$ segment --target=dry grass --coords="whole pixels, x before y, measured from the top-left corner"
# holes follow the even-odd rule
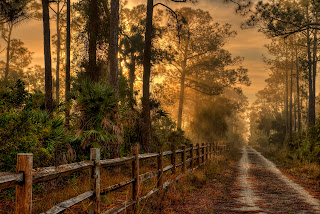
[[[41,184],[33,185],[33,213],[40,213],[50,209],[55,205],[59,203],[81,194],[91,189],[90,173],[87,169],[86,171],[75,173],[67,177]],[[150,208],[149,203],[156,210],[161,210],[164,195],[172,201],[179,200],[184,196],[175,192],[191,191],[203,187],[209,179],[214,179],[218,177],[221,162],[226,160],[221,156],[217,156],[215,160],[211,162],[205,167],[195,171],[191,174],[187,175],[187,177],[182,179],[181,184],[164,191],[156,194],[156,200],[153,196],[140,204],[141,214]],[[101,173],[101,190],[111,185],[119,183],[128,180],[132,177],[131,163],[125,166],[119,167],[102,168]],[[102,201],[101,210],[111,209],[125,201],[131,200],[132,196],[132,184],[114,192],[101,196]],[[15,188],[0,191],[0,213],[14,213]],[[92,204],[91,200],[87,200],[74,206],[65,212],[69,214],[76,213],[88,213]],[[140,174],[156,170],[157,169],[156,158],[140,161]],[[139,195],[143,196],[157,186],[157,177],[144,182],[139,186],[141,187]],[[163,175],[163,181],[174,178],[170,170]],[[166,156],[163,161],[164,168],[171,163],[170,156]],[[182,166],[176,169],[176,175],[182,174]],[[176,163],[180,163],[182,159],[180,154],[176,156]],[[186,158],[189,158],[189,153]]]
[[[320,184],[320,164],[316,163],[302,162],[295,157],[286,149],[279,149],[275,146],[271,146],[267,148],[263,148],[259,147],[257,149],[263,153],[266,157],[270,159],[283,169],[284,169],[291,174],[299,177],[303,177],[309,179],[311,183],[316,183]]]
[[[85,171],[76,173],[60,179],[45,183],[33,185],[33,213],[40,213],[48,210],[57,204],[64,201],[81,194],[91,189],[91,182],[89,169]],[[101,190],[109,186],[128,180],[132,178],[132,171],[131,164],[119,167],[110,167],[101,169]],[[101,196],[101,210],[105,210],[110,209],[121,204],[121,203],[132,199],[132,185],[127,186],[108,194]],[[14,213],[15,188],[11,188],[9,189],[1,190],[0,195],[0,213]],[[77,213],[88,213],[91,207],[92,203],[90,200],[85,200],[64,212],[68,214]],[[144,160],[140,162],[140,175],[157,169],[156,163],[156,159]],[[140,196],[147,194],[151,190],[157,186],[157,177],[146,181],[140,184]],[[164,161],[164,166],[170,165],[170,161],[167,157]],[[164,179],[169,178],[169,174],[165,172]]]
[[[230,161],[235,158],[235,154],[229,155],[219,155],[202,167],[183,177],[175,184],[170,186],[166,190],[159,193],[154,196],[152,196],[149,200],[145,201],[146,206],[142,209],[140,213],[163,213],[168,214],[175,213],[181,213],[181,210],[177,207],[184,206],[189,207],[189,205],[185,203],[193,192],[202,191],[205,186],[213,180],[217,180],[222,177],[222,173],[228,170],[229,165]]]

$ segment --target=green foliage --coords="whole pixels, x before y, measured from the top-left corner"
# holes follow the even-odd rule
[[[309,162],[316,162],[320,164],[320,121],[318,120],[315,126],[312,127],[307,130],[307,133],[302,136],[302,139],[299,139],[299,137],[297,137],[293,144],[292,146],[291,144],[291,149],[302,161]]]
[[[20,106],[25,102],[28,95],[27,91],[25,91],[25,84],[19,79],[13,87],[9,87],[9,90],[5,88],[1,93],[0,96],[1,101],[2,101],[7,104],[5,105],[9,108],[14,108]]]
[[[104,83],[99,83],[101,82],[95,83],[90,81],[86,79],[84,79],[73,85],[75,93],[77,103],[81,111],[85,112],[85,118],[90,124],[86,125],[97,129],[100,125],[106,113],[110,114],[114,112],[117,101],[112,86]]]
[[[180,129],[177,130],[176,126],[177,127],[175,122],[170,118],[168,113],[165,111],[161,105],[160,101],[156,99],[152,99],[150,102],[152,115],[152,145],[156,150],[156,146],[161,146],[166,145],[169,141],[169,144],[174,144],[177,146],[186,144],[190,144],[190,140],[186,138],[184,131]]]
[[[65,134],[63,123],[63,118],[55,114],[51,119],[46,112],[37,107],[38,106],[38,99],[35,97],[42,97],[39,93],[35,95],[26,92],[22,81],[18,81],[15,86],[11,88],[7,91],[1,92],[0,97],[0,169],[5,171],[14,170],[16,162],[16,157],[17,153],[26,152],[34,153],[34,167],[53,165],[55,149],[57,144],[67,142],[67,138]]]
[[[117,123],[115,116],[117,109],[116,109],[118,100],[112,87],[112,86],[104,82],[93,82],[85,78],[79,78],[73,85],[73,96],[77,104],[77,106],[80,111],[80,115],[75,115],[79,131],[73,139],[72,144],[73,147],[79,155],[85,158],[88,158],[89,152],[88,148],[97,147],[102,147],[102,157],[109,157],[112,149],[109,145],[121,144],[122,140],[122,130],[116,125]]]
[[[316,125],[310,128],[302,133],[293,133],[293,139],[290,143],[287,135],[286,137],[286,129],[284,117],[279,114],[273,119],[270,119],[270,134],[265,138],[261,137],[264,136],[260,134],[260,138],[256,139],[261,148],[276,148],[279,150],[283,150],[286,155],[282,158],[281,162],[286,162],[286,159],[297,160],[310,163],[313,162],[320,163],[320,121],[317,121]],[[261,131],[264,130],[262,124],[261,120],[257,120],[257,124]]]

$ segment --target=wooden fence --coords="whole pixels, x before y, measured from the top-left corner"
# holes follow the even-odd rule
[[[163,151],[162,147],[158,147],[158,152],[154,153],[139,154],[138,146],[132,147],[132,156],[113,159],[100,160],[100,148],[92,148],[90,152],[90,161],[84,161],[76,163],[67,164],[56,167],[48,167],[33,169],[33,154],[27,153],[19,153],[17,159],[17,172],[13,173],[5,172],[0,174],[0,190],[14,186],[16,186],[15,211],[16,214],[26,213],[31,213],[32,209],[32,185],[38,183],[45,182],[72,174],[72,173],[89,169],[91,170],[90,176],[92,183],[92,189],[75,197],[55,205],[49,210],[43,213],[52,214],[61,213],[67,209],[87,199],[92,200],[92,213],[118,213],[132,206],[134,210],[138,210],[140,202],[179,179],[184,175],[204,164],[216,154],[221,153],[227,147],[210,144],[195,145],[197,146],[190,145],[189,147],[183,146],[179,149],[172,147],[171,151]],[[100,188],[100,167],[120,166],[132,162],[132,178],[126,181],[121,182],[103,189]],[[116,190],[132,184],[132,199],[114,208],[104,211],[99,210],[101,201],[100,196]],[[152,158],[157,158],[157,170],[139,175],[139,161]],[[157,177],[157,186],[144,196],[139,196],[139,191],[141,182]],[[171,170],[172,174],[176,175],[174,179],[163,181],[164,173]],[[164,166],[163,156],[171,156],[170,165]],[[176,158],[181,153],[181,162],[177,163]],[[178,167],[182,167],[179,175],[175,174]]]

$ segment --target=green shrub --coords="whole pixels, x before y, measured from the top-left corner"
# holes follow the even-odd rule
[[[116,118],[118,100],[115,95],[113,87],[107,83],[103,82],[93,82],[85,78],[83,78],[76,81],[73,86],[73,96],[77,104],[77,107],[80,111],[80,115],[76,115],[76,119],[78,124],[78,131],[72,142],[72,146],[82,158],[88,159],[89,155],[89,148],[96,147],[102,148],[102,158],[109,158],[122,143],[122,127],[120,121]]]
[[[48,113],[40,108],[42,102],[43,94],[39,92],[33,93],[29,93],[25,91],[23,82],[18,81],[15,87],[13,87],[6,91],[2,91],[0,94],[0,147],[0,167],[2,171],[8,171],[15,170],[17,153],[21,153],[26,152],[34,154],[34,167],[38,167],[51,165],[54,161],[54,156],[56,145],[67,143],[68,139],[65,133],[63,123],[63,118],[56,114],[55,113],[51,119],[48,114]]]

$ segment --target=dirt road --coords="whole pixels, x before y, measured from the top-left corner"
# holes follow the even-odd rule
[[[239,169],[238,176],[235,183],[235,189],[238,193],[238,197],[236,199],[236,208],[233,209],[234,212],[247,213],[320,213],[320,201],[314,197],[302,187],[298,184],[295,183],[287,177],[271,162],[254,149],[249,147],[244,147],[242,150],[242,156],[239,162]]]
[[[233,156],[234,160],[230,160],[228,164],[222,166],[218,165],[222,169],[217,179],[211,179],[205,186],[191,190],[185,190],[187,185],[181,184],[181,190],[172,194],[172,197],[168,197],[164,204],[164,209],[162,213],[174,214],[178,213],[189,214],[232,214],[255,213],[282,214],[320,214],[320,201],[314,197],[300,185],[289,178],[271,162],[254,149],[249,147],[243,147],[240,154],[238,153]],[[312,192],[317,196],[317,191]]]

